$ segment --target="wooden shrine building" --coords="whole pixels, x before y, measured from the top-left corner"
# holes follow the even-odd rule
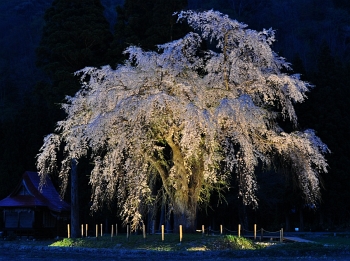
[[[51,237],[60,236],[64,230],[70,216],[70,205],[63,201],[48,176],[41,190],[39,189],[40,178],[37,172],[30,172],[28,171],[24,173],[21,181],[10,195],[0,201],[0,208],[3,208],[4,228],[5,236],[15,235],[20,236],[47,237]]]

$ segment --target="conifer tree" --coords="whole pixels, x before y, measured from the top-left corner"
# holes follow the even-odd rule
[[[43,35],[39,46],[37,50],[37,64],[47,75],[49,81],[38,83],[36,87],[36,94],[40,99],[40,104],[46,106],[47,110],[43,110],[43,117],[49,122],[53,122],[62,119],[62,112],[57,104],[62,102],[65,96],[73,94],[79,89],[79,84],[78,80],[74,75],[75,71],[88,66],[97,66],[107,63],[107,51],[112,40],[112,34],[109,30],[109,25],[103,14],[104,9],[99,0],[55,0],[45,14],[45,25],[43,29]],[[71,218],[72,228],[72,237],[79,237],[79,209],[78,204],[74,209],[72,204]],[[72,190],[71,199],[78,199],[77,190]],[[71,178],[77,182],[77,177]],[[88,201],[89,196],[84,200]],[[80,179],[84,179],[84,175]]]
[[[177,24],[174,12],[181,11],[187,7],[187,0],[161,0],[157,1],[149,0],[126,0],[123,6],[117,6],[117,22],[115,28],[115,37],[111,52],[111,56],[115,58],[114,63],[119,62],[124,59],[122,53],[126,47],[132,44],[133,45],[139,46],[147,50],[156,50],[156,45],[177,39],[183,36],[189,29],[185,25]]]
[[[99,0],[55,0],[45,14],[45,24],[41,41],[37,51],[37,65],[44,70],[48,77],[49,83],[39,86],[38,90],[50,105],[60,102],[64,99],[65,95],[70,95],[76,92],[80,88],[73,75],[74,72],[86,66],[99,66],[107,63],[107,58],[106,54],[109,46],[112,40],[112,35],[109,29],[109,25],[103,14],[104,9]]]

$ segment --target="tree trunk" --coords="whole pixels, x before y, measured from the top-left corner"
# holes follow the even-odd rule
[[[175,177],[172,177],[169,183],[169,174],[154,160],[150,159],[153,164],[158,171],[162,179],[165,190],[168,195],[171,204],[173,208],[174,220],[174,231],[179,231],[179,225],[182,225],[184,232],[195,232],[196,227],[196,223],[197,206],[203,181],[202,173],[203,171],[203,160],[199,160],[197,164],[193,164],[190,169],[185,167],[185,160],[183,157],[180,147],[173,140],[174,129],[172,129],[165,138],[166,141],[172,151],[172,161],[174,165],[173,167],[176,171]]]
[[[239,214],[239,221],[240,223],[242,228],[248,230],[249,226],[248,228],[248,218],[246,209],[246,205],[242,202],[244,201],[240,201]]]
[[[290,219],[289,214],[288,212],[285,216],[286,223],[285,230],[286,231],[291,231],[290,224]]]
[[[161,210],[159,224],[158,230],[161,231],[161,226],[164,225],[165,225],[165,206],[163,203],[161,206]]]
[[[71,164],[71,215],[71,237],[74,238],[78,238],[80,234],[79,218],[79,214],[78,193],[78,179],[76,161],[75,159],[72,159]]]
[[[299,231],[304,231],[304,221],[303,208],[300,208],[299,216],[300,224]]]
[[[174,212],[174,232],[178,232],[179,230],[179,225],[182,225],[184,233],[185,232],[187,232],[192,233],[196,231],[196,226],[197,206],[197,202],[191,202],[193,203],[189,205],[182,211],[177,207],[175,205]]]

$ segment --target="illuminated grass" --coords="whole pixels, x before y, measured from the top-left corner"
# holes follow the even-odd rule
[[[123,249],[148,250],[163,251],[198,251],[221,250],[241,250],[239,249],[251,250],[264,248],[261,245],[257,244],[250,240],[241,237],[231,236],[204,236],[196,234],[185,234],[181,243],[179,240],[179,236],[172,234],[166,234],[164,242],[161,239],[161,235],[152,235],[144,239],[142,235],[131,235],[128,240],[125,235],[119,235],[113,238],[106,236],[96,238],[64,239],[54,242],[49,246],[66,247],[76,247],[99,248],[110,248],[114,249],[118,248]]]
[[[210,236],[198,234],[184,234],[182,243],[179,242],[179,236],[175,234],[166,234],[163,242],[160,235],[147,235],[147,239],[143,239],[142,235],[132,234],[128,241],[125,234],[120,234],[116,237],[105,236],[96,238],[92,237],[76,239],[69,239],[65,238],[57,241],[47,240],[18,240],[8,241],[6,240],[0,241],[0,246],[13,249],[26,247],[32,249],[38,246],[43,247],[51,246],[53,251],[55,247],[72,248],[88,248],[105,251],[125,251],[135,253],[147,251],[155,251],[164,252],[161,254],[175,254],[177,251],[182,254],[185,252],[190,255],[195,252],[204,252],[210,256],[229,258],[266,257],[273,259],[283,256],[296,257],[313,257],[336,256],[342,255],[348,257],[350,250],[350,234],[342,234],[342,235],[310,233],[306,235],[299,234],[299,236],[317,243],[285,243],[265,241],[263,242],[256,242],[240,237],[226,235],[224,236]],[[171,251],[175,253],[166,253]]]
[[[263,248],[263,246],[255,243],[252,241],[248,239],[241,237],[234,236],[230,235],[226,235],[228,236],[220,237],[216,240],[215,241],[216,245],[213,247],[215,250],[228,249],[239,249],[252,250],[259,249]]]

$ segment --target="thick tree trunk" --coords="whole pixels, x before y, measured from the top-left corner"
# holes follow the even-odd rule
[[[78,179],[76,161],[75,159],[72,159],[71,166],[71,217],[71,237],[74,238],[78,238],[80,234],[79,217],[79,213],[78,192]]]
[[[174,230],[175,232],[179,231],[179,225],[182,225],[184,233],[185,232],[187,232],[192,233],[196,231],[196,226],[197,206],[197,202],[185,202],[181,204],[182,206],[187,203],[187,207],[185,209],[176,207],[175,205],[174,212]]]
[[[191,164],[191,167],[186,166],[180,147],[174,142],[173,138],[174,128],[168,134],[165,139],[172,151],[172,161],[174,165],[173,167],[176,173],[170,178],[168,171],[161,166],[158,162],[150,157],[149,159],[160,175],[166,192],[168,196],[173,209],[174,219],[174,231],[179,231],[179,225],[182,225],[183,231],[190,232],[195,232],[196,228],[196,222],[197,206],[203,181],[202,173],[203,171],[203,161],[201,160]]]

